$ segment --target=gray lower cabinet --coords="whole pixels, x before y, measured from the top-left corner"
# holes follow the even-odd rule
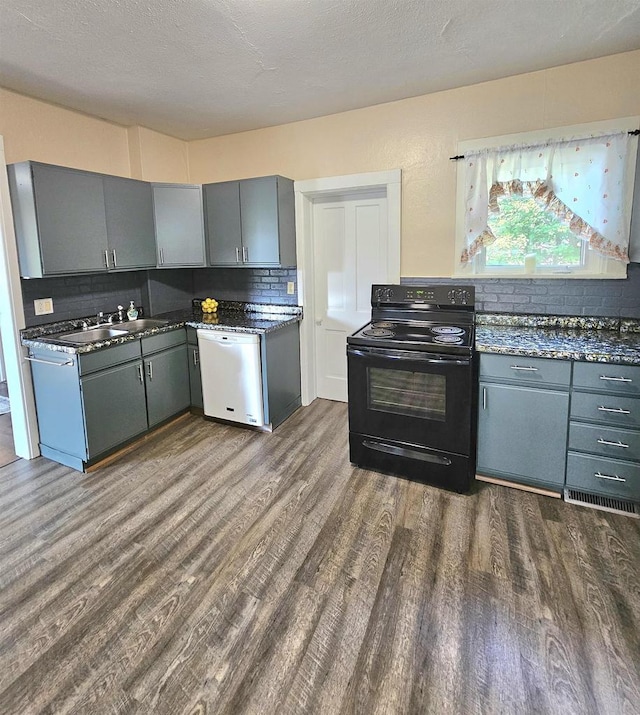
[[[157,264],[159,268],[192,267],[205,266],[204,227],[202,200],[202,188],[198,185],[170,184],[152,184],[157,256]]]
[[[192,407],[203,409],[203,399],[200,360],[196,329],[189,327],[187,329],[187,341],[191,403]]]
[[[88,460],[117,446],[146,431],[147,427],[147,411],[145,403],[145,387],[140,378],[141,363],[139,359],[134,361],[108,368],[81,378],[81,386],[87,446],[86,455]]]
[[[568,458],[566,485],[570,498],[584,501],[582,493],[640,503],[640,367],[609,364],[584,363],[576,362],[574,366]]]
[[[203,194],[209,263],[213,266],[258,267],[290,267],[296,264],[294,201],[293,181],[282,176],[268,176],[236,181],[203,185]]]
[[[187,366],[187,345],[183,344],[147,357],[144,361],[145,380],[147,400],[147,410],[149,427],[153,427],[175,414],[189,407],[190,401],[189,374]]]
[[[478,431],[477,474],[516,482],[560,492],[564,484],[569,407],[569,389],[571,377],[571,362],[543,359],[515,358],[510,356],[482,354],[480,358],[480,393]]]
[[[261,358],[265,422],[275,428],[301,406],[301,379],[299,325],[296,321],[277,330],[265,333],[261,338]]]
[[[60,353],[44,348],[32,349],[30,354],[39,432],[41,452],[44,456],[81,471],[89,464],[189,407],[189,379],[185,330],[180,329],[85,354]]]

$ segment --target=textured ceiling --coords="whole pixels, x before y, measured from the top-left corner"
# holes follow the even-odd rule
[[[2,0],[0,7],[0,84],[8,88],[127,125],[139,124],[186,140],[232,133],[314,117],[634,49],[640,48],[640,0]]]

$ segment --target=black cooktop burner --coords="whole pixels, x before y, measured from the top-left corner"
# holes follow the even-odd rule
[[[388,321],[376,321],[372,323],[371,322],[371,327],[374,328],[385,328],[389,329],[397,327],[396,326],[396,324],[392,322]]]
[[[369,337],[382,338],[391,337],[395,334],[393,332],[384,328],[376,327],[371,327],[373,328],[366,329],[362,331],[362,335]]]
[[[456,326],[436,326],[431,328],[431,331],[436,334],[444,336],[447,335],[461,335],[464,333],[464,329]]]

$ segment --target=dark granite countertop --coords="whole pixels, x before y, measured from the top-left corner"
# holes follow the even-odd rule
[[[166,325],[141,330],[105,340],[97,341],[80,346],[73,346],[60,341],[55,337],[61,334],[80,330],[83,320],[93,320],[94,316],[52,323],[22,330],[21,335],[22,344],[29,347],[42,348],[57,352],[84,354],[146,337],[171,331],[186,326],[215,330],[263,334],[274,331],[301,320],[302,316],[302,308],[298,306],[273,305],[221,302],[217,313],[204,314],[198,310],[181,310],[150,316],[167,321]],[[117,328],[118,324],[114,323],[112,327]]]
[[[480,352],[594,362],[640,365],[640,321],[630,320],[552,316],[501,316],[497,314],[478,314],[476,329],[476,349]]]

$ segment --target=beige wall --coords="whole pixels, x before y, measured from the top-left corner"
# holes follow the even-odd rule
[[[135,126],[128,128],[129,143],[131,160],[131,177],[148,181],[189,183],[188,153],[187,143],[179,139],[164,135],[144,127]]]
[[[0,133],[3,137],[7,164],[28,159],[115,175],[126,176],[152,181],[189,182],[187,143],[142,127],[126,127],[0,88]]]
[[[455,193],[456,164],[448,159],[457,152],[457,141],[520,132],[640,114],[640,51],[636,51],[584,62],[297,123],[189,143],[190,180],[199,183],[278,173],[297,180],[400,168],[403,176],[401,271],[402,276],[449,276],[454,268]]]
[[[12,163],[25,160],[34,160],[93,171],[129,176],[130,170],[127,135],[125,127],[28,97],[0,88],[0,133],[4,139],[6,163]]]
[[[188,143],[141,127],[125,127],[0,89],[0,133],[4,138],[7,163],[29,159],[149,180],[199,183],[278,173],[298,180],[399,168],[403,171],[402,244],[402,276],[444,276],[452,274],[454,262],[455,190],[456,164],[447,158],[456,153],[457,141],[640,114],[640,50],[604,58],[292,124]]]

